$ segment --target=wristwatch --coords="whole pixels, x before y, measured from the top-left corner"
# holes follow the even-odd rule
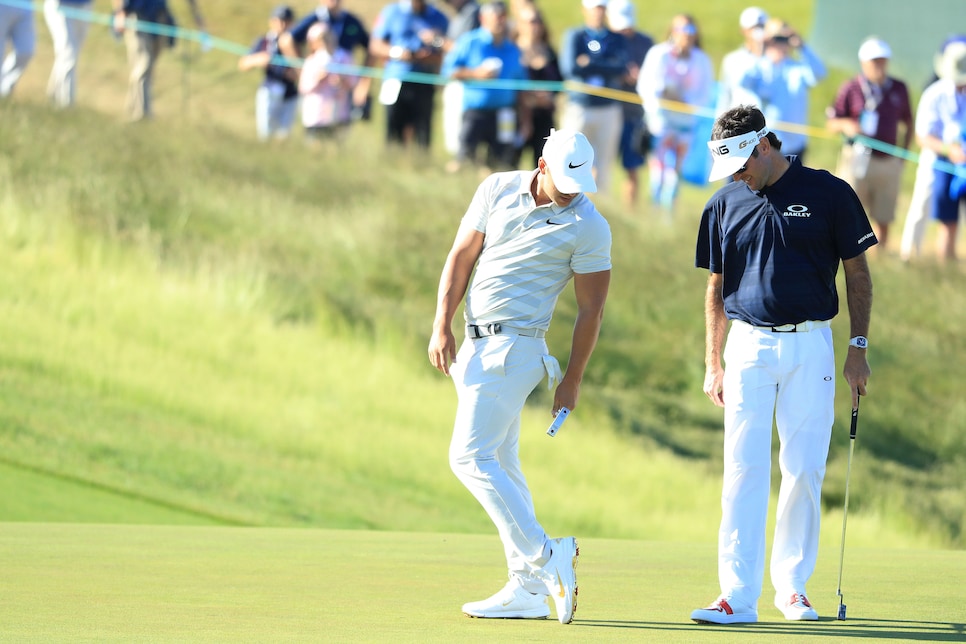
[[[859,335],[861,336],[856,336],[850,339],[849,345],[861,349],[868,349],[868,341],[866,337]]]

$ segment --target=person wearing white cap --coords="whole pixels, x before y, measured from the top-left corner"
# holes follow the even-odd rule
[[[740,104],[750,104],[761,105],[756,95],[741,86],[740,81],[747,70],[754,66],[763,53],[764,33],[764,26],[768,19],[768,14],[761,8],[753,6],[745,8],[740,15],[739,24],[743,37],[742,46],[726,54],[722,60],[719,76],[719,88],[717,114]]]
[[[654,45],[648,52],[642,64],[636,89],[642,100],[648,130],[652,135],[652,143],[648,161],[649,184],[652,201],[662,207],[667,215],[672,214],[677,197],[681,171],[688,152],[693,145],[698,122],[696,111],[711,107],[714,82],[713,67],[710,58],[701,48],[700,33],[694,17],[688,14],[678,14],[672,18],[667,39]]]
[[[873,226],[881,249],[887,247],[890,224],[894,221],[903,167],[903,158],[894,154],[894,148],[909,149],[913,134],[913,114],[907,86],[901,81],[888,75],[888,64],[892,54],[889,45],[879,38],[868,38],[861,45],[858,52],[861,70],[859,75],[845,82],[840,88],[833,105],[828,109],[827,126],[831,131],[841,133],[845,138],[836,171],[836,175],[846,180],[856,192],[873,222]],[[877,142],[884,145],[872,147]],[[902,132],[901,140],[899,136],[900,125]]]
[[[939,80],[931,84],[922,94],[916,114],[915,129],[917,141],[922,148],[936,155],[933,170],[933,187],[929,207],[930,216],[941,224],[937,238],[937,253],[940,261],[956,261],[956,239],[960,212],[966,204],[966,42],[956,40],[947,45],[935,61],[935,70]]]
[[[562,127],[583,132],[594,147],[596,153],[594,173],[601,192],[608,192],[610,187],[610,170],[617,155],[622,125],[622,103],[614,97],[627,73],[628,55],[624,38],[608,29],[606,22],[607,0],[582,0],[584,24],[566,31],[563,35],[559,58],[560,71],[564,79],[582,84],[589,87],[568,91],[560,122]]]
[[[576,409],[584,371],[596,344],[609,285],[611,236],[609,225],[584,193],[597,191],[592,170],[595,152],[585,136],[577,131],[555,130],[548,137],[536,170],[493,173],[481,183],[463,219],[442,271],[435,319],[428,349],[430,364],[453,380],[459,399],[449,452],[451,469],[493,520],[504,547],[509,580],[503,589],[487,599],[463,605],[465,615],[482,618],[546,618],[550,613],[546,597],[552,596],[558,620],[565,624],[573,621],[577,592],[576,567],[578,551],[575,537],[550,539],[536,518],[532,498],[519,462],[521,413],[527,398],[545,376],[554,392],[551,413]],[[568,365],[563,375],[556,359],[549,354],[545,339],[559,294],[573,278],[577,310]],[[465,338],[459,350],[451,326],[464,295]]]
[[[757,622],[765,565],[765,537],[770,491],[773,419],[781,445],[778,457],[781,473],[770,568],[775,605],[788,621],[818,620],[805,589],[817,562],[821,513],[821,491],[834,418],[835,360],[830,322],[840,309],[835,279],[840,263],[844,269],[851,336],[843,373],[851,392],[852,409],[857,409],[859,395],[865,395],[870,370],[866,355],[872,299],[872,283],[865,252],[877,242],[861,204],[850,185],[826,171],[807,168],[797,159],[782,154],[781,141],[769,130],[763,113],[755,106],[738,106],[717,117],[708,146],[714,159],[710,177],[713,182],[730,175],[735,180],[718,190],[705,205],[697,237],[695,266],[710,271],[705,293],[706,346],[704,392],[714,404],[724,409],[722,516],[718,533],[719,596],[709,606],[693,611],[690,618],[699,623],[727,624]]]
[[[900,257],[904,263],[920,256],[922,248],[922,242],[925,235],[925,224],[930,212],[935,179],[933,167],[937,157],[936,153],[928,147],[921,147],[912,194],[910,198],[900,243]],[[948,46],[957,42],[966,43],[966,32],[948,37],[941,45],[936,55],[936,62]],[[926,87],[940,79],[934,72]],[[966,217],[966,205],[960,208],[960,217]]]
[[[644,165],[650,142],[650,135],[645,128],[643,107],[634,102],[624,101],[622,105],[623,120],[618,155],[625,173],[625,179],[622,194],[625,206],[632,208],[636,205],[639,185],[639,169]],[[647,53],[653,45],[653,38],[635,28],[636,21],[635,8],[631,0],[609,0],[607,7],[607,19],[610,29],[625,39],[628,55],[627,72],[621,84],[621,90],[631,94],[635,93],[641,65]]]
[[[757,96],[756,103],[773,125],[774,130],[781,133],[786,153],[804,157],[809,137],[801,130],[808,124],[808,106],[809,90],[827,76],[827,70],[815,51],[811,49],[789,24],[777,18],[769,18],[764,27],[764,54],[739,80],[740,85]],[[783,128],[783,124],[791,124],[793,128]]]

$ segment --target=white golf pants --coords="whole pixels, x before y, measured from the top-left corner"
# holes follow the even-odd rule
[[[0,65],[0,97],[6,97],[10,95],[34,54],[36,42],[36,38],[33,13],[30,8],[16,7],[0,4],[0,58],[5,54],[8,40],[13,46]]]
[[[451,373],[458,396],[458,405],[449,455],[451,469],[483,507],[494,523],[504,546],[509,575],[519,577],[524,587],[533,592],[545,592],[543,585],[531,578],[531,574],[550,554],[548,537],[536,517],[532,499],[519,461],[520,415],[527,397],[547,373],[551,374],[551,385],[559,376],[559,365],[548,353],[544,339],[506,334],[464,341],[451,368]]]
[[[816,565],[821,509],[820,501],[834,413],[835,368],[831,329],[821,328],[807,332],[777,333],[736,322],[732,323],[725,349],[724,402],[724,463],[721,523],[719,533],[719,579],[722,595],[754,609],[762,591],[765,555],[765,537],[770,488],[772,428],[774,419],[780,443],[779,460],[781,478],[770,572],[775,591],[780,596],[803,591]]]
[[[44,0],[44,15],[51,36],[54,52],[54,60],[47,88],[47,95],[57,107],[67,107],[74,104],[76,97],[77,69],[79,54],[88,33],[89,22],[74,15],[68,15],[65,9],[77,11],[82,5],[62,5],[59,0]],[[82,7],[89,10],[89,5]]]

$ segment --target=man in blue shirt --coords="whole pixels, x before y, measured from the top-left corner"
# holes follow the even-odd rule
[[[312,12],[303,17],[290,31],[279,38],[279,49],[284,56],[295,59],[304,57],[304,49],[309,29],[318,22],[326,22],[336,36],[338,47],[355,55],[358,63],[368,67],[372,63],[369,55],[370,35],[363,23],[356,15],[342,8],[342,0],[319,0],[319,6]],[[353,93],[353,118],[369,119],[370,110],[369,93],[372,79],[368,76],[360,76]]]
[[[582,0],[584,25],[569,30],[564,34],[559,58],[561,73],[564,78],[589,85],[595,89],[621,90],[628,73],[628,53],[625,37],[607,29],[605,20],[607,0]],[[582,131],[596,151],[594,171],[600,192],[607,192],[610,181],[609,171],[618,152],[623,120],[621,101],[589,92],[570,91],[561,119],[561,128]]]
[[[448,20],[444,14],[424,0],[399,0],[383,8],[374,26],[370,47],[370,54],[386,61],[380,94],[380,102],[387,107],[387,142],[403,144],[411,140],[421,148],[428,149],[430,145],[434,104],[435,85],[427,82],[417,82],[410,74],[437,74],[440,68],[444,38],[448,28]]]
[[[482,5],[480,12],[481,27],[461,36],[446,61],[444,74],[450,78],[467,82],[463,91],[463,115],[457,164],[463,161],[474,162],[478,145],[487,146],[486,165],[491,168],[511,169],[515,159],[514,147],[518,131],[518,102],[523,110],[523,104],[518,99],[518,89],[495,86],[486,82],[498,79],[525,80],[528,74],[521,62],[521,51],[507,36],[507,8],[501,0],[494,0]],[[519,122],[528,123],[530,119],[520,118]],[[457,165],[449,166],[450,170],[458,169]]]
[[[705,297],[706,341],[704,391],[714,404],[724,408],[724,464],[721,525],[718,534],[719,597],[708,607],[691,612],[692,621],[719,624],[756,622],[764,572],[765,534],[770,485],[772,423],[774,418],[781,446],[778,458],[782,472],[770,569],[775,605],[788,620],[818,620],[804,588],[817,563],[822,485],[834,417],[835,365],[830,320],[839,312],[836,275],[840,262],[844,268],[851,332],[843,373],[851,390],[852,408],[857,409],[859,395],[865,395],[870,371],[866,353],[873,287],[864,251],[878,243],[859,199],[848,184],[827,172],[804,167],[797,158],[783,156],[778,136],[768,131],[764,115],[757,107],[742,105],[725,112],[716,120],[709,145],[714,159],[710,181],[731,177],[735,180],[716,192],[705,206],[697,241],[695,266],[710,270]],[[722,347],[728,368],[722,367]]]

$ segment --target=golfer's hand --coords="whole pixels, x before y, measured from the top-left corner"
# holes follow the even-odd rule
[[[565,376],[555,390],[553,406],[551,412],[554,417],[562,407],[566,407],[572,411],[576,409],[579,396],[579,383],[569,379]]]
[[[866,357],[866,350],[860,349],[853,347],[849,347],[843,371],[843,375],[849,385],[852,397],[852,409],[858,409],[858,397],[867,395],[867,383],[871,374],[871,370]]]
[[[720,407],[724,407],[723,392],[723,383],[724,369],[719,365],[714,367],[707,367],[703,390],[704,392],[715,405]]]
[[[429,344],[428,353],[430,363],[439,371],[448,376],[450,375],[449,366],[455,360],[457,348],[455,337],[450,329],[446,328],[447,329],[435,330]]]

